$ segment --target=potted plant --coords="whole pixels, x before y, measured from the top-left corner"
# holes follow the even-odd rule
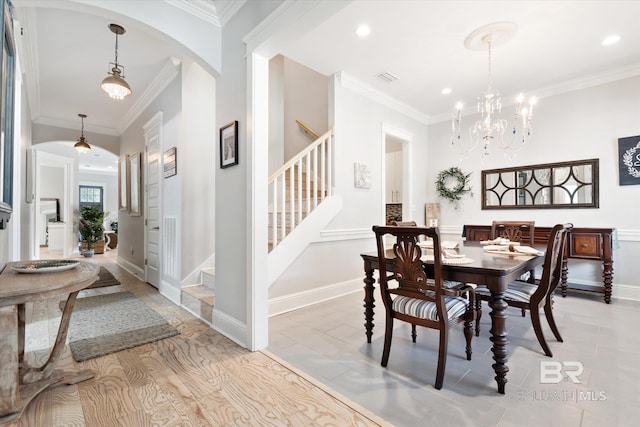
[[[104,222],[104,212],[100,211],[98,207],[83,206],[81,209],[81,213],[79,223],[79,230],[84,242],[86,242],[86,251],[83,252],[83,255],[89,257],[94,255],[94,247],[97,242],[102,239],[104,230],[103,220]]]

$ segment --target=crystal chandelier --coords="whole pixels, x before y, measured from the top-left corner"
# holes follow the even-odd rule
[[[108,73],[109,75],[102,81],[101,86],[104,91],[108,93],[110,97],[117,100],[121,100],[132,92],[130,87],[124,79],[124,66],[118,64],[118,35],[124,34],[126,30],[122,26],[112,23],[108,27],[116,35],[115,50],[115,63],[108,63],[111,69]]]
[[[507,22],[499,22],[482,27],[471,33],[465,40],[465,47],[472,50],[488,49],[488,73],[489,77],[487,90],[478,97],[477,104],[477,111],[482,117],[469,128],[469,139],[463,138],[461,134],[462,122],[462,103],[458,103],[451,124],[452,131],[450,144],[453,151],[463,158],[481,143],[483,147],[483,156],[489,155],[492,144],[502,149],[507,157],[512,158],[519,149],[530,140],[532,133],[533,106],[536,102],[536,98],[532,96],[526,104],[522,93],[517,98],[517,105],[511,124],[505,119],[498,117],[502,110],[502,101],[500,93],[494,90],[492,82],[492,72],[491,51],[492,47],[503,43],[509,40],[515,32],[516,28],[515,24]]]

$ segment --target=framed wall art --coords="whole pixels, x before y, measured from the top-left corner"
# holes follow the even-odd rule
[[[163,174],[164,178],[168,178],[177,174],[177,158],[176,147],[173,147],[164,152],[163,157]]]
[[[220,148],[219,152],[220,158],[220,168],[226,168],[238,164],[238,121],[233,121],[220,128]]]
[[[618,152],[619,174],[619,185],[635,185],[640,184],[640,136],[618,138]]]

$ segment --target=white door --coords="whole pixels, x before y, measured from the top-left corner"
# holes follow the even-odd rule
[[[160,154],[161,146],[161,135],[162,115],[159,113],[143,127],[145,131],[146,160],[145,177],[145,281],[159,289],[161,270],[161,253],[160,212],[161,202],[160,197],[161,193],[160,184],[161,158]]]

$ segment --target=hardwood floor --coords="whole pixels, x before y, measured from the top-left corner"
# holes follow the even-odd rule
[[[95,369],[96,378],[76,385],[56,387],[40,394],[26,409],[21,419],[5,424],[12,427],[23,426],[221,426],[365,426],[390,425],[382,419],[284,363],[268,352],[250,352],[224,337],[186,311],[167,300],[153,288],[114,264],[116,255],[114,250],[87,260],[103,264],[120,281],[121,285],[82,291],[80,297],[126,290],[136,295],[181,332],[178,336],[79,363],[74,361],[67,345],[59,367],[65,369]],[[54,339],[60,317],[58,301],[46,301],[27,306],[27,328],[26,359],[31,363],[43,362]]]

